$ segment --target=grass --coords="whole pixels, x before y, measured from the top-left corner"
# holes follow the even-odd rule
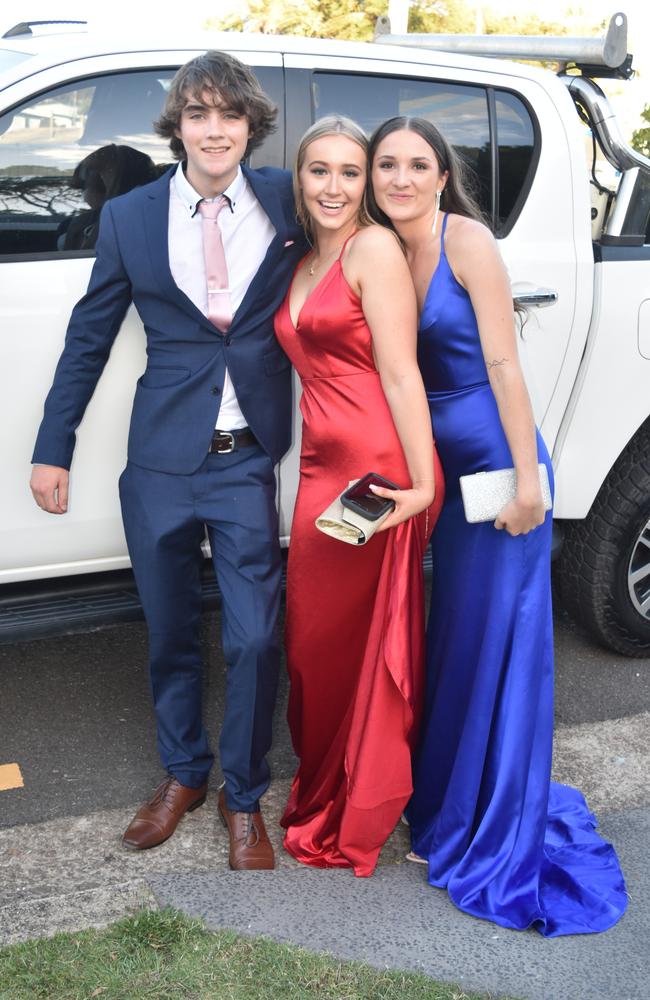
[[[262,938],[246,938],[229,931],[209,932],[202,923],[171,910],[140,912],[101,931],[89,930],[16,945],[0,950],[0,1000],[191,1000],[479,1000],[478,994],[465,994],[460,988],[437,983],[421,975],[377,970],[360,963],[339,961],[327,956],[313,954],[295,946],[280,945]]]

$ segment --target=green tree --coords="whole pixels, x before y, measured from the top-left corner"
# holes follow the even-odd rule
[[[336,38],[350,40],[373,40],[377,16],[387,14],[389,0],[245,0],[242,11],[214,17],[207,22],[207,27],[219,30],[246,31],[273,34],[293,34],[301,36]],[[409,15],[409,31],[470,34],[476,31],[477,6],[475,0],[412,0]],[[537,15],[509,17],[498,16],[486,5],[483,11],[483,23],[486,34],[567,34],[568,27],[560,23],[544,20]]]
[[[320,0],[317,5],[322,14],[326,31],[324,37],[329,37],[361,41],[371,41],[374,36],[376,19],[387,12],[388,5],[387,0]]]
[[[265,0],[247,0],[244,13],[233,13],[209,19],[207,26],[214,29],[244,31],[370,41],[374,38],[376,19],[388,13],[388,0]],[[465,0],[413,0],[409,15],[409,31],[442,31],[452,33],[474,31],[474,14]]]
[[[293,34],[309,37],[326,37],[353,40],[369,40],[373,38],[376,18],[387,11],[387,0],[314,0],[248,0],[245,14],[234,13],[209,19],[207,27],[222,30],[248,31],[277,34]]]
[[[206,27],[218,30],[245,31],[269,34],[293,34],[311,37],[320,36],[323,25],[316,0],[248,0],[245,13],[232,12],[223,16],[215,16],[207,21]]]
[[[408,27],[410,32],[431,32],[451,34],[470,34],[474,32],[476,19],[475,10],[468,5],[464,0],[415,0],[410,6]]]
[[[523,17],[519,15],[498,16],[488,10],[484,16],[484,26],[486,34],[513,35],[527,35],[538,36],[547,35],[562,36],[570,33],[570,29],[565,23],[546,21],[536,15],[530,15]]]
[[[647,125],[634,131],[632,135],[631,144],[633,148],[645,156],[650,158],[650,105],[646,105],[641,113],[641,118]]]

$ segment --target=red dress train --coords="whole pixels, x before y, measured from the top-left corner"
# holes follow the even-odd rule
[[[406,462],[373,359],[371,336],[358,297],[345,280],[339,258],[306,300],[295,327],[290,317],[288,294],[276,317],[276,335],[301,376],[303,425],[299,489],[293,521],[287,578],[287,656],[290,679],[289,722],[294,748],[300,762],[281,824],[286,828],[284,847],[299,861],[317,867],[352,867],[358,876],[371,875],[382,847],[399,818],[412,792],[411,749],[423,695],[424,635],[423,552],[443,501],[443,479],[436,455],[436,500],[429,510],[392,530],[375,535],[365,546],[353,547],[318,532],[313,521],[350,481],[372,470],[405,487],[410,481]]]

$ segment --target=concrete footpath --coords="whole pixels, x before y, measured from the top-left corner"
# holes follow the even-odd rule
[[[422,866],[407,863],[381,868],[371,879],[355,879],[348,871],[286,870],[272,874],[249,872],[235,879],[229,874],[158,876],[149,880],[158,903],[177,907],[202,918],[210,928],[230,927],[247,934],[258,934],[349,959],[359,959],[378,967],[419,971],[439,980],[458,983],[465,989],[534,1000],[646,1000],[650,995],[648,959],[650,882],[646,861],[650,830],[650,809],[627,815],[611,816],[603,827],[604,834],[615,839],[630,883],[635,885],[635,897],[624,919],[606,934],[545,939],[536,932],[512,932],[467,916],[453,907],[444,891],[428,887]]]
[[[603,834],[617,845],[630,893],[629,911],[620,923],[605,934],[547,940],[535,932],[512,932],[462,914],[451,904],[445,892],[428,887],[423,867],[402,861],[408,848],[408,831],[400,824],[386,845],[376,874],[371,879],[356,879],[347,871],[315,871],[299,866],[281,850],[278,822],[288,791],[288,778],[275,781],[264,801],[265,817],[279,855],[276,872],[231,873],[227,866],[227,840],[216,813],[216,788],[212,789],[205,807],[184,818],[173,838],[159,848],[141,854],[123,851],[119,836],[133,814],[131,806],[0,829],[0,944],[91,926],[102,926],[140,906],[172,906],[203,918],[210,928],[229,927],[248,934],[259,934],[337,956],[364,960],[376,966],[419,971],[441,980],[459,983],[465,989],[530,1000],[650,1000],[650,969],[647,956],[650,933],[650,875],[647,860],[650,843],[649,745],[650,712],[627,718],[563,727],[556,732],[555,768],[558,779],[581,786],[599,818]]]

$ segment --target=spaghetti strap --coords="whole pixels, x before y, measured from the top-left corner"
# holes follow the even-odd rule
[[[341,247],[340,251],[336,259],[341,260],[343,254],[348,243],[359,231],[359,229],[356,229],[348,236]]]
[[[441,257],[446,257],[444,244],[446,227],[448,219],[448,213],[445,213],[442,223],[441,234],[440,253]]]

